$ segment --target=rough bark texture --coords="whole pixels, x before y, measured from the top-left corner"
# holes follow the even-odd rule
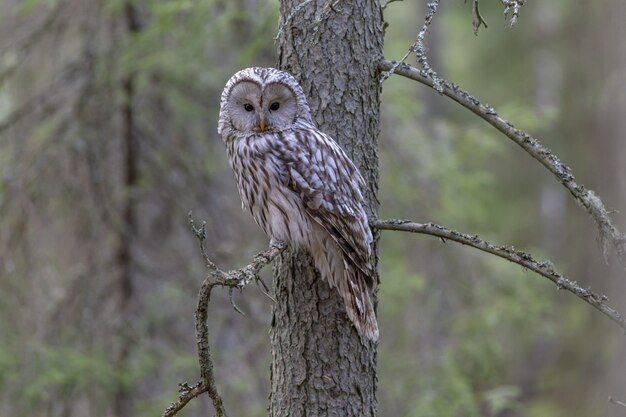
[[[285,252],[277,262],[274,285],[276,297],[271,333],[272,355],[272,385],[269,416],[274,417],[322,416],[365,417],[376,415],[376,345],[361,340],[346,314],[342,300],[335,289],[331,290],[326,282],[318,277],[308,254]],[[378,1],[364,0],[346,2],[330,0],[282,0],[281,5],[281,28],[279,38],[279,67],[290,72],[300,81],[320,129],[335,138],[351,157],[359,168],[368,185],[365,195],[368,215],[376,215],[378,205],[376,197],[378,177],[377,137],[379,132],[379,88],[377,62],[382,56],[382,15]]]

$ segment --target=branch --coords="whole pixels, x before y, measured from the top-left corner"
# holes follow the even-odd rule
[[[481,0],[472,0],[473,23],[473,27],[474,33],[477,37],[481,24],[482,25],[487,29],[488,27],[486,22],[480,12],[479,5],[479,1]],[[465,0],[465,3],[467,3],[467,0]]]
[[[623,402],[615,399],[613,397],[609,396],[608,399],[609,402],[613,404],[621,406],[626,408],[626,403]]]
[[[497,256],[522,266],[548,279],[557,285],[557,289],[564,289],[572,293],[594,307],[620,326],[622,329],[626,330],[626,321],[621,314],[607,304],[608,299],[606,296],[593,293],[590,289],[585,289],[554,270],[549,262],[537,262],[530,254],[505,246],[498,246],[481,239],[475,235],[470,235],[458,232],[433,223],[416,223],[406,220],[397,220],[373,220],[370,225],[380,230],[391,230],[425,234],[435,236],[445,240],[451,240]]]
[[[623,267],[626,268],[626,235],[620,232],[613,223],[601,199],[592,191],[577,183],[569,167],[561,163],[558,157],[540,143],[537,139],[514,127],[511,123],[499,116],[493,108],[481,102],[455,85],[444,80],[439,80],[443,95],[447,96],[480,117],[517,144],[552,173],[571,194],[579,204],[583,206],[594,220],[599,230],[604,255],[606,260],[609,243],[613,246]],[[394,72],[400,75],[436,89],[436,82],[426,73],[406,64],[382,60],[379,64],[380,71],[388,71],[395,68]]]
[[[179,400],[171,404],[164,412],[163,417],[170,417],[174,416],[192,399],[200,395],[208,390],[207,386],[201,381],[193,386],[189,386],[187,382],[179,384]]]
[[[382,10],[384,11],[391,3],[399,1],[404,1],[402,0],[386,0],[384,4],[382,4],[381,9]]]
[[[230,289],[244,289],[253,279],[260,280],[258,274],[262,268],[269,264],[288,247],[282,242],[271,242],[270,248],[255,255],[251,263],[240,269],[226,272],[219,269],[209,258],[205,249],[206,231],[204,222],[200,227],[196,228],[190,211],[188,218],[189,224],[198,240],[200,249],[208,270],[208,274],[200,288],[195,316],[196,322],[196,338],[201,376],[202,380],[191,387],[186,383],[181,384],[179,400],[171,405],[165,410],[164,417],[170,417],[175,415],[192,399],[207,391],[213,404],[217,417],[227,416],[221,397],[218,392],[215,380],[213,364],[211,357],[207,321],[207,311],[212,289],[217,286],[226,287]]]
[[[526,0],[502,0],[503,5],[505,6],[504,13],[505,20],[507,20],[510,11],[512,11],[510,22],[510,27],[513,27],[516,23],[518,19],[519,15],[520,8],[526,3]]]
[[[424,72],[433,80],[433,86],[438,92],[442,93],[442,87],[438,75],[430,66],[427,59],[426,49],[424,42],[427,33],[431,23],[438,9],[439,4],[439,0],[433,0],[427,3],[428,10],[425,17],[423,26],[418,33],[415,41],[409,48],[407,52],[400,61],[396,61],[385,73],[383,73],[379,82],[381,84],[395,72],[398,68],[408,57],[411,53],[415,53],[418,64],[422,67]]]

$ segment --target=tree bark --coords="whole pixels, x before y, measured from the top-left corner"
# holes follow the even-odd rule
[[[273,417],[324,416],[363,417],[376,416],[376,344],[361,340],[347,316],[339,293],[319,277],[308,254],[285,252],[277,262],[274,284],[276,298],[271,329],[272,375],[269,416]],[[379,131],[379,92],[377,61],[381,58],[383,40],[382,13],[379,3],[373,0],[340,1],[330,0],[282,0],[279,42],[279,67],[294,75],[300,82],[308,99],[312,113],[320,129],[334,138],[344,149],[359,168],[367,183],[366,195],[366,210],[371,218],[376,215],[378,206],[377,195],[378,171],[377,138]],[[374,247],[374,262],[377,257]]]

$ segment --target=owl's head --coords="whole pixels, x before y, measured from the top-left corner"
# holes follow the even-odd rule
[[[233,75],[227,83],[222,93],[218,132],[225,138],[232,133],[239,132],[244,134],[257,133],[268,131],[280,131],[290,128],[297,122],[303,121],[311,123],[310,111],[302,89],[294,77],[286,72],[270,68],[253,67],[242,70]]]

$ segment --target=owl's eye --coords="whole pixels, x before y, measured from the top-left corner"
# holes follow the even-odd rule
[[[250,112],[254,110],[253,106],[251,104],[247,103],[245,104],[244,105],[244,109],[248,112]]]
[[[271,111],[275,111],[279,109],[280,105],[281,104],[277,102],[273,102],[270,106],[269,108]]]

